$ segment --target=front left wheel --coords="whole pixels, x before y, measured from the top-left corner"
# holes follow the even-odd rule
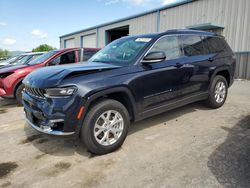
[[[110,99],[106,99],[96,103],[90,110],[86,115],[81,131],[81,138],[90,152],[100,155],[112,152],[119,148],[123,143],[127,135],[130,123],[129,113],[124,105],[119,102],[115,100]]]
[[[22,92],[23,92],[25,87],[24,84],[22,84],[18,86],[15,93],[15,96],[18,103],[18,105],[22,105]]]

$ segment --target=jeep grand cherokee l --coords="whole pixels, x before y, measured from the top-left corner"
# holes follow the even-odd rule
[[[24,77],[34,70],[46,66],[58,65],[74,63],[84,60],[88,59],[100,49],[93,48],[68,48],[66,49],[56,50],[48,52],[37,58],[24,64],[20,64],[11,66],[7,66],[0,69],[0,97],[12,97],[16,98],[17,102],[20,104],[22,104],[21,94],[24,88],[22,81]]]
[[[73,135],[82,139],[89,151],[98,154],[104,154],[113,151],[122,145],[126,137],[131,122],[140,120],[192,102],[204,100],[212,108],[218,108],[222,106],[227,98],[228,88],[233,82],[235,66],[235,56],[223,37],[209,32],[186,30],[171,30],[166,32],[136,36],[130,36],[119,39],[111,43],[96,54],[86,64],[81,64],[43,68],[28,75],[24,80],[25,90],[23,94],[23,103],[27,121],[33,128],[41,132],[54,135]]]

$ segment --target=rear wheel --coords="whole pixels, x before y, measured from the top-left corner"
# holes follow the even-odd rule
[[[85,118],[81,132],[81,138],[90,152],[97,154],[105,154],[113,151],[120,147],[123,143],[127,135],[129,126],[130,124],[130,120],[128,112],[124,105],[117,101],[109,99],[101,101],[94,105],[87,114]]]
[[[16,90],[15,95],[17,101],[19,105],[22,105],[22,93],[24,89],[24,84],[22,84],[18,86]]]
[[[209,96],[207,100],[206,101],[207,106],[211,108],[218,108],[222,106],[225,102],[227,97],[228,89],[228,85],[226,80],[223,76],[217,75],[213,80],[210,87],[209,92]]]

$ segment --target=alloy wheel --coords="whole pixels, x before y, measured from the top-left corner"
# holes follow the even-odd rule
[[[123,132],[124,126],[124,121],[122,115],[117,111],[113,110],[110,110],[106,111],[100,115],[95,123],[94,128],[94,136],[97,142],[102,145],[104,146],[108,146],[113,144],[117,142],[117,141],[121,136]]]
[[[224,82],[220,81],[219,81],[216,83],[214,96],[217,103],[222,103],[224,101],[226,94],[226,86]]]

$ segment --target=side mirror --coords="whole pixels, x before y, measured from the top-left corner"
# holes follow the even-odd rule
[[[51,61],[46,65],[48,66],[52,66],[56,65],[56,62],[55,61]]]
[[[153,51],[155,52],[151,52],[146,55],[143,59],[142,62],[144,64],[148,64],[155,63],[165,60],[166,58],[165,52],[161,51]]]

